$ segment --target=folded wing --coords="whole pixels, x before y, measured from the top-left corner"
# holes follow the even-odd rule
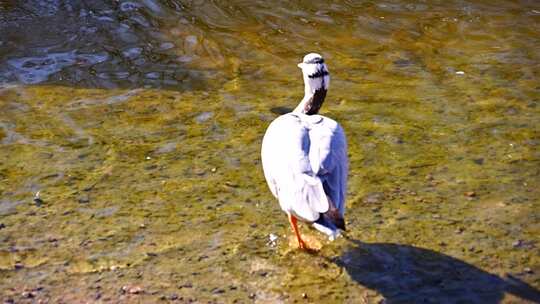
[[[346,143],[342,128],[334,120],[318,115],[307,116],[302,114],[290,113],[278,117],[269,127],[264,137],[261,154],[264,173],[271,192],[278,198],[281,207],[284,211],[310,222],[316,221],[321,213],[328,211],[329,206],[328,197],[334,203],[343,215],[347,176],[347,166]]]

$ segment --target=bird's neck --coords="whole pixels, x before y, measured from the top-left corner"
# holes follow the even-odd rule
[[[324,87],[319,88],[314,90],[308,86],[305,86],[305,93],[304,97],[298,105],[293,112],[300,113],[308,115],[312,115],[317,114],[321,107],[325,99],[327,91]]]

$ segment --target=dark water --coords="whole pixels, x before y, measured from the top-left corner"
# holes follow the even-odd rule
[[[540,302],[540,253],[538,247],[540,228],[540,109],[540,4],[536,1],[279,1],[31,1],[0,2],[0,299],[9,302],[155,302],[159,300],[184,302],[339,303],[493,303]],[[329,66],[333,81],[322,113],[340,121],[348,135],[351,169],[346,218],[350,236],[331,243],[305,226],[300,229],[320,252],[313,255],[296,251],[285,217],[266,187],[260,167],[259,150],[262,136],[270,121],[286,109],[294,108],[302,96],[301,74],[296,65],[307,52],[321,52]],[[270,233],[279,236],[275,246],[269,241]]]

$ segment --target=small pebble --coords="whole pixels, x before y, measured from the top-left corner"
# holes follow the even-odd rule
[[[33,200],[34,202],[37,206],[41,206],[44,202],[40,197],[40,191],[38,191],[34,196]]]
[[[136,287],[132,287],[128,289],[128,293],[133,294],[138,294],[143,292],[143,289],[141,287],[135,286]]]
[[[78,199],[78,202],[82,204],[85,204],[90,202],[89,196],[86,194],[81,195]]]
[[[529,274],[533,273],[532,269],[528,267],[526,267],[525,269],[524,267],[524,272]]]
[[[363,202],[369,204],[375,204],[381,202],[384,198],[384,194],[376,192],[374,193],[370,193],[363,198]]]
[[[469,191],[464,193],[466,195],[464,196],[471,197],[475,197],[476,195],[477,194],[473,191]]]
[[[173,43],[169,42],[165,42],[161,44],[160,47],[161,50],[167,50],[175,47],[175,45]]]
[[[123,286],[121,289],[123,293],[136,294],[138,294],[143,293],[143,289],[139,286]]]
[[[22,292],[21,296],[24,298],[33,298],[35,297],[35,293],[34,292],[30,292],[26,291],[24,292]]]
[[[463,75],[466,73],[463,71],[456,71],[455,74],[459,75]]]
[[[478,159],[473,159],[473,162],[479,165],[483,165],[484,161],[484,159],[482,158],[476,158]]]
[[[304,299],[308,298],[307,294],[306,293],[302,293],[302,298]]]
[[[278,238],[279,237],[275,234],[271,233],[270,235],[269,233],[269,238],[270,242],[273,242],[277,240]]]
[[[192,283],[188,283],[190,282],[183,284],[178,286],[179,289],[186,288],[191,288],[193,287]]]
[[[515,248],[521,247],[523,245],[523,241],[521,240],[517,240],[513,242],[512,245]]]

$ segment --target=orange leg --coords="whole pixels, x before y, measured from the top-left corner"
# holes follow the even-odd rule
[[[307,249],[307,247],[303,240],[302,240],[298,229],[297,222],[297,218],[292,215],[288,214],[289,221],[297,239],[299,246],[300,249]]]

